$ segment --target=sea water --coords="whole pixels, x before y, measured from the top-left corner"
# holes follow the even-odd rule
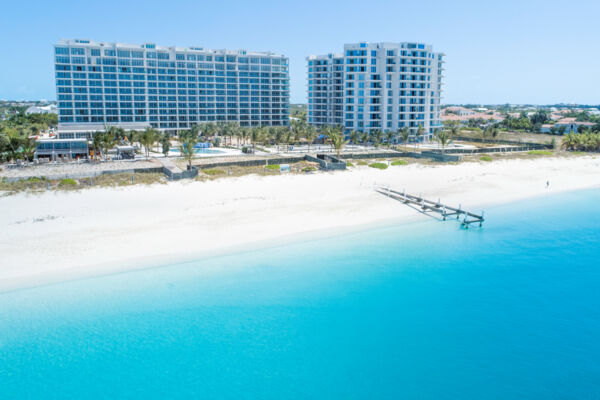
[[[462,230],[456,222],[425,221],[374,229],[159,268],[0,294],[0,399],[193,398],[220,399],[600,399],[600,191],[594,190],[545,197],[489,209],[483,229]]]

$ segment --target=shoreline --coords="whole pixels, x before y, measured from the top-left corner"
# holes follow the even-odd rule
[[[249,176],[205,182],[178,182],[161,185],[89,189],[84,192],[47,193],[36,195],[20,194],[0,199],[0,209],[12,211],[0,213],[0,248],[5,260],[0,268],[0,294],[64,282],[155,268],[285,245],[294,242],[312,240],[381,227],[421,221],[426,217],[372,190],[373,183],[388,184],[402,191],[404,184],[408,192],[422,191],[424,197],[440,198],[445,202],[478,212],[481,208],[514,202],[548,194],[543,184],[550,178],[550,194],[600,187],[600,157],[592,156],[574,160],[555,158],[542,158],[538,160],[505,160],[488,163],[465,163],[457,165],[394,167],[381,171],[366,167],[345,171],[296,176],[282,175],[265,177]]]

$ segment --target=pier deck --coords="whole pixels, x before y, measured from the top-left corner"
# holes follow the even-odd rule
[[[461,205],[457,208],[441,203],[439,198],[437,202],[426,199],[424,199],[421,195],[417,196],[406,193],[406,191],[399,192],[401,191],[394,190],[389,187],[379,186],[375,185],[374,190],[389,197],[406,204],[419,207],[423,213],[432,213],[439,214],[442,220],[446,221],[448,217],[454,217],[461,222],[461,226],[467,229],[472,224],[477,224],[481,227],[485,219],[483,211],[480,215],[462,209]],[[461,215],[462,217],[462,221],[460,221]]]

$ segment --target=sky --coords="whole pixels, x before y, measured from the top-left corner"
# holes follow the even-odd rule
[[[309,55],[342,52],[344,43],[418,41],[432,45],[434,50],[446,53],[443,102],[447,104],[543,104],[566,103],[600,104],[600,0],[590,0],[451,1],[307,0],[289,2],[264,0],[126,1],[103,0],[95,2],[54,0],[4,1],[0,14],[0,99],[39,99],[56,100],[52,45],[62,39],[79,39],[136,44],[151,42],[163,46],[195,46],[217,49],[245,49],[251,51],[272,51],[290,57],[291,103],[306,103],[307,70],[305,58]]]

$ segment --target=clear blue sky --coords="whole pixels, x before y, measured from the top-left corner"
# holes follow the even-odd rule
[[[444,103],[528,103],[541,104],[563,102],[600,104],[600,1],[594,0],[447,1],[381,1],[377,0],[315,1],[232,1],[228,0],[196,1],[120,1],[106,0],[94,1],[4,1],[0,15],[0,99],[55,99],[51,45],[63,37],[138,44],[152,42],[166,46],[170,45],[273,51],[284,54],[290,58],[291,98],[292,103],[306,102],[306,79],[305,56],[341,51],[344,43],[364,41],[418,41],[432,44],[435,50],[446,53]]]

